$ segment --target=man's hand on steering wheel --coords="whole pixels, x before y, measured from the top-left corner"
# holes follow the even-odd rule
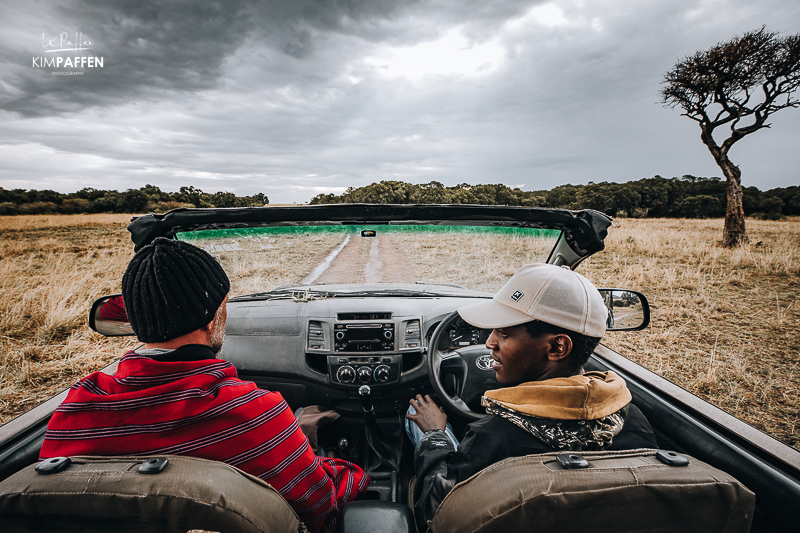
[[[441,340],[448,336],[451,328],[462,319],[457,311],[453,311],[439,323],[430,338],[427,359],[428,374],[435,394],[451,414],[455,412],[458,416],[470,420],[478,420],[487,415],[479,411],[473,410],[473,407],[482,410],[479,406],[481,397],[485,391],[497,387],[496,375],[491,365],[491,351],[483,344],[468,345],[452,349],[452,344]],[[449,389],[444,386],[444,373],[456,376],[455,386]],[[440,349],[443,344],[445,349]]]
[[[409,402],[416,412],[415,414],[407,414],[406,418],[416,423],[423,432],[433,429],[439,429],[444,430],[446,427],[447,417],[442,408],[437,405],[428,395],[423,396],[418,394],[416,398],[412,398]]]

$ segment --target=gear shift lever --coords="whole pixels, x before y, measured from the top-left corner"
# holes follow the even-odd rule
[[[358,390],[359,396],[364,414],[365,426],[368,436],[373,432],[378,438],[382,438],[385,436],[378,424],[374,409],[373,400],[371,394],[371,388],[367,385],[362,385]]]
[[[373,413],[373,403],[371,395],[371,388],[367,385],[363,385],[359,387],[358,391],[363,410],[365,414],[369,413]]]
[[[368,448],[366,462],[367,470],[372,477],[382,474],[379,471],[382,466],[387,466],[390,472],[396,473],[398,469],[399,458],[389,443],[390,439],[378,424],[374,408],[373,399],[371,393],[371,388],[366,384],[359,387],[358,392],[364,414],[366,442]],[[370,456],[375,457],[373,462]]]

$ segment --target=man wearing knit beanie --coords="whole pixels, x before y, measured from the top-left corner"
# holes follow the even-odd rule
[[[537,263],[521,267],[492,299],[458,309],[461,318],[474,326],[493,330],[485,345],[490,349],[497,381],[504,388],[486,391],[481,401],[489,415],[467,426],[467,432],[459,443],[446,433],[447,417],[428,396],[418,395],[410,401],[413,411],[406,417],[424,433],[416,444],[414,461],[417,478],[414,496],[414,514],[420,528],[432,518],[439,504],[453,487],[490,465],[507,458],[556,451],[651,448],[658,448],[652,429],[644,416],[631,402],[631,396],[624,381],[613,372],[584,372],[583,367],[605,332],[608,314],[600,293],[589,280],[566,267]]]
[[[174,349],[184,345],[197,344],[209,346],[216,354],[221,349],[226,319],[226,305],[230,282],[224,270],[218,262],[204,250],[182,241],[166,239],[162,237],[140,250],[131,260],[122,279],[122,293],[130,323],[139,340],[146,343],[145,348]]]
[[[159,237],[136,253],[127,268],[122,281],[123,300],[132,328],[144,346],[124,354],[113,377],[97,371],[74,385],[48,424],[40,458],[81,455],[187,455],[229,463],[268,482],[287,500],[310,531],[334,532],[340,509],[365,492],[370,479],[361,468],[346,461],[314,455],[292,412],[279,393],[258,389],[253,383],[240,380],[232,364],[216,358],[223,343],[227,315],[226,308],[230,282],[221,265],[207,252],[186,242]]]
[[[182,241],[158,238],[153,243],[141,249],[130,262],[122,279],[122,293],[130,323],[139,340],[146,343],[146,348],[175,348],[188,344],[207,344],[216,354],[221,349],[226,318],[225,305],[230,287],[229,279],[220,264],[204,250]]]

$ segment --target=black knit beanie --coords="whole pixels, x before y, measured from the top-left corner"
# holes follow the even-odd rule
[[[199,329],[210,322],[230,289],[229,279],[220,264],[207,252],[186,242],[159,237],[150,244],[140,249],[131,260],[122,279],[122,293],[131,326],[141,342],[164,342]]]

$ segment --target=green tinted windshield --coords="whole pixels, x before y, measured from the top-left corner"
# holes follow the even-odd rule
[[[218,258],[231,279],[231,297],[268,291],[279,286],[382,283],[419,283],[456,284],[470,289],[494,292],[523,264],[546,261],[561,232],[557,230],[485,226],[404,225],[319,225],[246,228],[184,232],[177,235],[179,239],[192,242]]]

